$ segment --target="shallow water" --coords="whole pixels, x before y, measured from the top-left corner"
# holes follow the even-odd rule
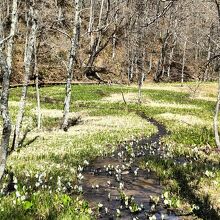
[[[100,210],[98,219],[122,219],[126,220],[133,219],[149,219],[149,217],[155,216],[158,220],[163,219],[178,220],[180,218],[166,208],[161,197],[163,188],[160,184],[159,179],[151,171],[142,170],[138,168],[138,161],[144,157],[151,150],[160,148],[160,138],[167,134],[168,134],[164,126],[152,119],[147,119],[158,128],[158,132],[149,138],[142,138],[141,140],[124,143],[119,146],[119,150],[110,157],[102,158],[97,158],[89,167],[85,168],[83,175],[84,175],[84,179],[82,185],[84,193],[83,194],[84,198],[88,201],[91,207],[97,208],[99,203],[103,205]],[[122,198],[124,194],[130,200],[131,196],[133,201],[138,206],[140,210],[134,213],[129,210],[129,206],[131,206],[131,202],[127,205],[125,205],[125,201]],[[150,195],[155,198],[159,198],[159,202],[156,204],[151,200]],[[132,154],[128,152],[128,145],[129,149],[133,149]],[[116,212],[117,209],[121,211]]]

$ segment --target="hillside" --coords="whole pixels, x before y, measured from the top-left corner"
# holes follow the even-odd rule
[[[144,74],[144,78],[151,80],[161,81],[180,81],[182,73],[185,81],[199,79],[206,80],[215,79],[216,75],[217,64],[214,63],[207,69],[205,65],[210,57],[210,53],[214,56],[217,52],[218,48],[215,47],[219,39],[218,32],[217,15],[214,4],[210,3],[200,3],[197,1],[182,1],[176,1],[166,10],[168,4],[159,1],[154,3],[150,1],[138,4],[125,1],[104,1],[102,6],[102,1],[92,1],[92,6],[90,1],[84,1],[80,8],[80,31],[79,46],[75,62],[73,77],[76,80],[86,81],[93,79],[100,81],[99,77],[105,81],[110,81],[114,83],[134,81],[138,79],[140,74]],[[45,82],[58,81],[65,81],[67,72],[71,42],[71,38],[74,37],[74,27],[75,5],[70,1],[53,1],[38,1],[35,5],[37,26],[36,39],[37,67],[40,80]],[[30,27],[27,27],[28,9],[29,6],[21,3],[18,9],[18,26],[15,38],[15,43],[13,63],[12,83],[22,83],[24,76],[24,62],[25,40]],[[4,10],[5,5],[2,2],[4,35],[7,36],[10,30],[10,11]],[[35,79],[35,74],[32,66],[31,80]],[[136,17],[140,11],[141,16]],[[141,30],[137,28],[141,25]],[[99,45],[95,45],[97,40]],[[99,26],[102,27],[99,31]]]

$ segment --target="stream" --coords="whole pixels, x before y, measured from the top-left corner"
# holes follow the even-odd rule
[[[84,169],[83,174],[84,178],[82,182],[83,191],[84,191],[83,195],[84,199],[88,201],[91,207],[100,209],[98,219],[120,219],[124,220],[135,219],[146,219],[157,220],[163,219],[176,220],[181,218],[177,216],[173,212],[166,208],[161,198],[163,189],[157,176],[149,170],[141,170],[138,166],[140,160],[151,151],[160,148],[160,139],[164,136],[168,134],[168,132],[164,126],[155,120],[147,117],[143,114],[139,114],[143,119],[148,121],[157,127],[158,131],[150,137],[121,143],[117,151],[110,156],[105,158],[98,158],[87,167]]]

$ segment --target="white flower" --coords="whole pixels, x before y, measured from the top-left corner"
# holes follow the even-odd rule
[[[84,160],[83,164],[87,166],[89,165],[89,162],[86,160]]]
[[[78,169],[78,171],[81,172],[83,171],[83,166],[82,168],[79,164]]]
[[[138,172],[139,168],[136,168],[135,172],[134,170],[134,175],[137,176],[138,174]]]
[[[149,216],[149,220],[157,220],[156,216],[154,215],[150,217]]]
[[[108,185],[111,185],[111,181],[109,179],[107,182]]]
[[[168,216],[167,215],[162,213],[161,216],[161,220],[169,219],[168,218]]]
[[[16,177],[13,178],[13,182],[14,184],[18,183],[18,181]]]
[[[24,196],[25,195],[21,196],[21,201],[23,201],[27,198]]]
[[[155,206],[154,203],[151,207],[151,211],[154,211],[155,210]]]
[[[120,182],[119,187],[120,190],[124,189],[124,183]]]
[[[118,209],[116,209],[116,213],[117,217],[120,217],[121,215],[121,211]]]
[[[91,214],[93,213],[91,208],[88,209],[88,214],[92,215]]]
[[[98,203],[98,208],[102,208],[103,206],[103,204],[102,203]]]
[[[82,186],[79,186],[78,189],[79,192],[83,192],[83,190]]]
[[[80,180],[81,181],[84,177],[80,172],[77,176],[78,180]]]
[[[21,196],[19,192],[20,191],[16,191],[16,197],[19,198]]]

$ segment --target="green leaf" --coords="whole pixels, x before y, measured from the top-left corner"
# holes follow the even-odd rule
[[[24,201],[23,204],[23,206],[25,210],[29,210],[33,207],[33,203],[29,201]]]

